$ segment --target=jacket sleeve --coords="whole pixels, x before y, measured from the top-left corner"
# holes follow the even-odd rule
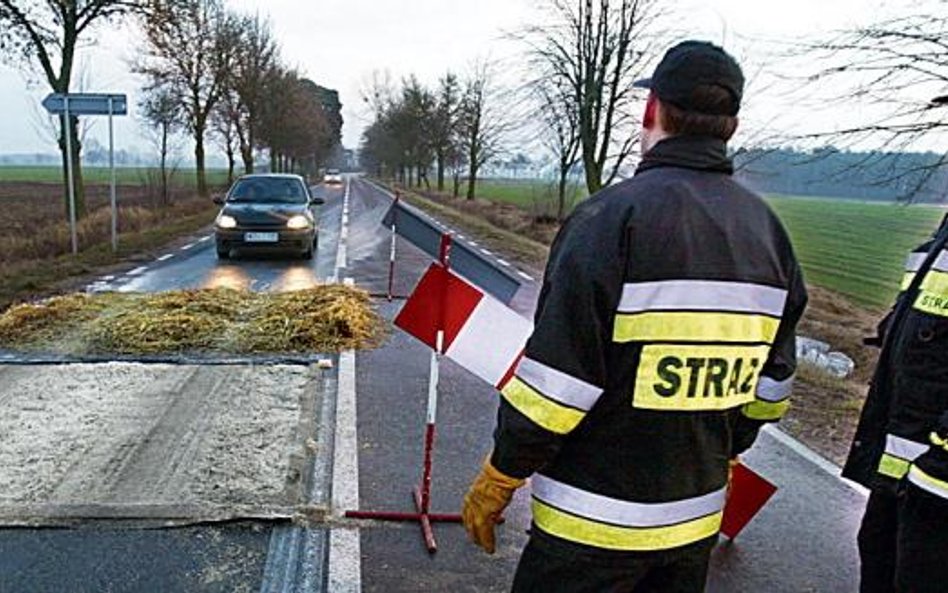
[[[606,379],[606,359],[615,311],[621,291],[624,267],[621,254],[624,248],[621,232],[603,230],[586,211],[577,211],[566,223],[551,250],[535,318],[535,327],[513,378],[502,388],[491,462],[500,471],[513,477],[524,478],[537,471],[555,457],[565,437],[577,427],[602,394]]]
[[[794,261],[787,298],[780,324],[768,358],[761,372],[754,401],[744,405],[736,422],[732,443],[732,456],[738,455],[750,447],[756,438],[760,428],[766,423],[779,421],[790,406],[790,398],[797,365],[796,354],[796,328],[805,309],[808,298],[799,265]]]

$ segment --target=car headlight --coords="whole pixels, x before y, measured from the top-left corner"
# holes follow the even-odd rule
[[[236,228],[237,222],[235,218],[229,215],[223,215],[218,216],[217,223],[217,227],[225,229],[231,229]]]
[[[288,219],[287,224],[287,228],[295,230],[299,230],[309,228],[311,224],[310,220],[306,216],[302,215],[295,215]]]

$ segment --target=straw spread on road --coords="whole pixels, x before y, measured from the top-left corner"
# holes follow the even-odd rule
[[[102,354],[145,355],[176,353],[268,354],[273,353],[330,352],[377,347],[384,335],[382,320],[372,307],[366,291],[343,285],[323,285],[303,290],[278,293],[257,293],[227,289],[201,289],[142,294],[130,293],[69,294],[44,301],[13,306],[0,316],[0,348],[16,351],[71,355]]]

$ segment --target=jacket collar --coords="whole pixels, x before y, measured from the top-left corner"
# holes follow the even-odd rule
[[[654,168],[667,166],[733,174],[733,164],[727,154],[726,143],[719,139],[701,136],[674,136],[661,141],[645,154],[636,170],[636,174]]]

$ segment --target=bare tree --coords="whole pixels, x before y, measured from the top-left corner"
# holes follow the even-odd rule
[[[234,180],[237,152],[243,153],[243,146],[244,138],[241,132],[242,114],[240,106],[240,100],[235,91],[227,89],[222,95],[220,100],[211,113],[210,120],[210,127],[217,144],[224,151],[228,164],[227,182],[229,186]],[[249,172],[252,172],[253,163],[251,159]]]
[[[456,76],[449,72],[440,79],[438,88],[435,108],[431,119],[429,136],[431,145],[435,158],[438,191],[444,191],[445,171],[449,160],[454,152],[457,152],[458,134],[458,114],[460,102],[460,87]]]
[[[468,167],[467,200],[475,199],[477,178],[481,168],[496,156],[501,151],[503,139],[513,126],[504,112],[504,105],[498,91],[493,85],[491,64],[484,62],[476,64],[465,83],[464,93],[460,103],[458,122],[459,137]]]
[[[580,159],[581,140],[579,114],[572,100],[570,89],[564,87],[562,79],[548,78],[536,82],[530,87],[536,107],[533,119],[541,123],[540,136],[541,143],[554,158],[557,166],[557,206],[556,215],[558,221],[563,221],[566,213],[567,199],[566,195],[569,176]]]
[[[152,138],[159,155],[159,197],[161,205],[167,205],[171,202],[170,193],[170,178],[173,172],[169,166],[169,156],[173,148],[173,136],[181,126],[182,113],[179,100],[171,89],[164,87],[154,87],[147,92],[140,106],[142,116],[150,129],[149,136]]]
[[[913,4],[910,10],[867,26],[844,31],[832,38],[805,45],[798,53],[809,64],[817,64],[817,69],[809,78],[810,88],[833,89],[844,85],[845,91],[828,99],[830,103],[866,106],[874,116],[866,121],[832,130],[807,134],[804,138],[830,141],[844,149],[870,142],[878,148],[867,155],[857,166],[869,169],[888,162],[877,181],[882,184],[904,179],[910,182],[909,191],[900,198],[911,198],[926,186],[937,172],[948,167],[948,151],[921,164],[917,159],[890,159],[891,154],[907,152],[923,147],[927,141],[948,129],[948,110],[930,98],[944,93],[948,86],[948,0],[929,0]]]
[[[238,18],[237,27],[236,44],[234,50],[234,65],[228,83],[235,94],[235,100],[231,111],[233,128],[238,138],[240,153],[245,173],[252,173],[254,169],[254,151],[259,133],[260,117],[264,102],[270,98],[267,86],[268,74],[279,62],[279,53],[268,22],[256,16]]]
[[[0,0],[0,57],[30,72],[38,61],[42,74],[55,93],[69,93],[72,80],[75,55],[79,43],[94,25],[119,18],[138,6],[139,2],[119,0],[49,0],[42,2],[27,0]],[[67,167],[67,132],[73,143],[72,163],[75,185],[75,204],[77,217],[86,214],[80,155],[81,143],[78,138],[78,118],[70,115],[69,122],[63,115],[60,119],[59,147],[62,156],[64,180]],[[67,194],[64,199],[67,216],[69,209]]]
[[[186,128],[193,138],[198,193],[207,196],[208,190],[205,166],[205,139],[212,112],[225,89],[225,79],[232,65],[232,28],[220,0],[147,0],[147,11],[143,23],[145,47],[134,69],[148,77],[150,86],[165,86],[172,89],[181,102]]]
[[[569,100],[577,114],[581,143],[581,153],[588,191],[593,193],[614,180],[635,148],[637,143],[633,105],[632,82],[642,75],[656,53],[655,25],[662,15],[661,0],[547,0],[553,22],[527,27],[524,38],[529,45],[531,67],[538,81],[547,78],[557,79],[557,88],[568,89]]]

